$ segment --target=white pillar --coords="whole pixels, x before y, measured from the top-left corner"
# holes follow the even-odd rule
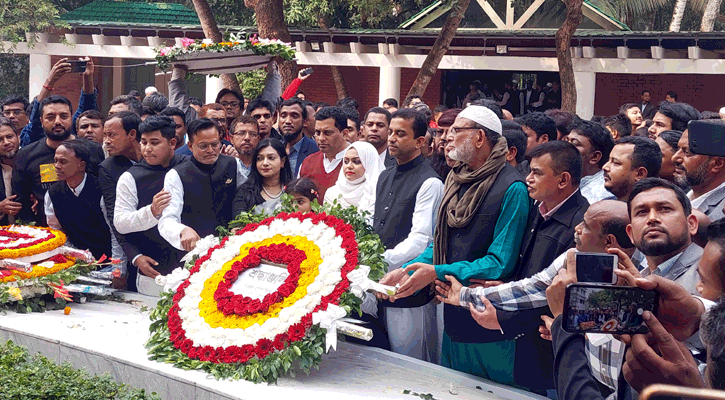
[[[122,94],[123,90],[123,85],[125,77],[124,72],[125,68],[123,68],[123,59],[115,57],[112,60],[113,66],[112,71],[112,75],[113,83],[112,92],[113,98]]]
[[[380,66],[379,93],[379,99],[378,106],[382,106],[382,102],[386,99],[393,98],[397,100],[401,103],[400,92],[401,68],[388,65]]]
[[[576,111],[577,115],[583,119],[588,120],[594,115],[595,87],[596,87],[596,73],[592,72],[576,72],[574,73],[576,84],[577,96]]]
[[[29,66],[30,70],[29,77],[29,98],[31,99],[38,95],[42,89],[42,87],[46,80],[52,68],[51,59],[51,55],[35,54],[30,54],[29,59]]]
[[[205,104],[211,103],[215,102],[217,95],[224,87],[220,78],[210,76],[206,76],[206,99]]]

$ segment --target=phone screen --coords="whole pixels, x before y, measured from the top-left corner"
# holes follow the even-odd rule
[[[655,291],[648,291],[638,288],[600,285],[573,284],[567,287],[564,315],[564,330],[568,332],[626,334],[647,333],[648,329],[644,322],[642,315],[644,311],[650,311],[656,314],[659,294]]]
[[[70,71],[73,73],[80,73],[85,72],[87,64],[87,61],[83,60],[71,60],[69,61],[68,61],[71,65],[72,70]]]
[[[576,269],[578,282],[597,283],[613,283],[614,267],[617,257],[614,255],[606,254],[576,253]]]

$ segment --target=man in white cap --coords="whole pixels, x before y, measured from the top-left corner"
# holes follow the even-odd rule
[[[721,119],[725,120],[725,107],[722,107],[719,111],[719,115]]]
[[[147,96],[153,93],[157,93],[158,92],[157,88],[153,86],[150,86],[145,89],[145,96]]]
[[[393,284],[401,281],[401,286],[392,301],[397,302],[423,289],[424,293],[436,279],[445,280],[451,276],[469,286],[471,279],[501,280],[511,277],[516,265],[529,210],[529,199],[526,186],[517,170],[506,162],[507,146],[505,138],[501,136],[502,128],[501,122],[491,110],[482,106],[469,106],[459,114],[450,129],[448,146],[453,146],[448,156],[458,162],[446,179],[444,195],[437,221],[433,245],[404,269],[396,270],[384,279]],[[444,331],[441,364],[459,371],[473,374],[505,384],[513,384],[514,340],[502,341],[501,332],[484,329],[472,318],[470,310],[446,304],[444,310]]]

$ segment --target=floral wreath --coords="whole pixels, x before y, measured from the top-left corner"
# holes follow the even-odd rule
[[[95,261],[90,252],[74,249],[65,245],[66,235],[60,231],[44,227],[14,225],[0,227],[0,306],[5,307],[14,304],[19,312],[43,311],[47,305],[39,296],[52,293],[58,304],[65,305],[65,301],[72,301],[70,296],[64,285],[73,281],[79,276],[87,273],[96,268],[103,260]]]
[[[306,373],[319,364],[326,347],[334,347],[335,320],[354,312],[359,314],[362,294],[359,278],[377,280],[383,276],[386,267],[382,258],[383,246],[355,209],[344,209],[339,206],[320,206],[313,202],[319,214],[281,212],[271,217],[242,213],[230,226],[241,226],[240,230],[231,236],[222,228],[222,239],[205,251],[202,246],[203,254],[165,278],[167,285],[156,308],[151,313],[151,337],[147,344],[151,359],[167,362],[184,369],[202,369],[218,379],[244,379],[256,382],[274,382],[283,374],[295,375],[292,366],[296,361]],[[257,298],[237,292],[234,285],[244,273],[246,279],[265,279],[280,285],[274,290]],[[280,266],[281,273],[265,273],[260,264]],[[287,211],[291,211],[290,196],[284,202]],[[362,261],[367,263],[365,267],[357,267]]]
[[[158,63],[158,67],[163,71],[168,70],[175,61],[183,61],[184,57],[195,53],[206,52],[249,51],[259,55],[279,56],[285,60],[292,60],[295,56],[295,51],[291,44],[283,42],[277,39],[264,39],[260,38],[256,35],[249,36],[240,32],[239,34],[231,33],[228,41],[215,43],[210,39],[206,39],[199,41],[185,37],[180,40],[181,45],[176,44],[170,47],[161,47],[157,49],[156,59]]]

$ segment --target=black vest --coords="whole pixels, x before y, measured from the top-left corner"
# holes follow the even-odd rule
[[[416,203],[416,197],[422,185],[427,179],[439,177],[429,164],[431,163],[421,155],[415,159],[403,165],[396,165],[382,172],[377,183],[377,191],[373,227],[374,231],[378,234],[385,248],[391,249],[401,242],[410,234],[412,227],[412,219]]]
[[[157,225],[145,231],[135,232],[125,235],[125,239],[139,250],[140,254],[150,257],[160,264],[154,268],[162,275],[166,275],[179,266],[184,253],[169,244],[159,233]],[[180,155],[174,155],[168,168],[158,165],[152,166],[142,161],[127,170],[135,180],[139,209],[151,204],[154,196],[164,188],[164,178],[169,169],[174,167],[187,158]]]
[[[110,229],[105,220],[100,204],[102,195],[97,178],[91,174],[86,174],[86,181],[80,195],[76,197],[71,191],[65,181],[55,182],[48,191],[55,213],[56,217],[69,241],[77,248],[90,250],[93,255],[97,259],[104,255],[111,257],[111,242]]]
[[[235,158],[228,156],[220,155],[217,161],[211,165],[202,164],[192,157],[187,161],[181,163],[174,168],[180,177],[184,190],[184,203],[181,215],[181,223],[195,230],[201,238],[211,234],[215,234],[217,225],[226,227],[233,218],[233,202],[237,188],[237,163]]]
[[[516,182],[522,182],[521,176],[517,170],[506,162],[504,167],[497,177],[484,199],[473,220],[465,228],[449,228],[449,242],[447,247],[446,262],[450,264],[461,261],[473,261],[485,257],[494,238],[494,229],[499,217],[506,218],[506,216],[501,216],[500,212],[505,194],[509,187]],[[484,329],[472,318],[468,309],[444,304],[444,327],[446,333],[454,342],[475,343],[483,343],[501,341],[501,332]],[[465,185],[458,191],[460,199],[471,185]],[[502,276],[497,278],[504,280],[509,276]]]

